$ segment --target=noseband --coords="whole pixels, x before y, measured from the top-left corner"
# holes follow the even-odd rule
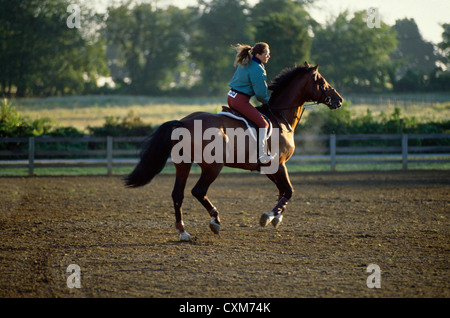
[[[324,85],[325,83],[323,80],[318,83],[320,96],[325,96],[324,100],[324,104],[329,105],[331,104],[332,97],[327,93],[334,91],[335,90],[331,87],[325,89]],[[309,73],[313,79],[313,87],[316,82],[315,77],[315,76],[311,71],[308,67],[308,69]],[[318,104],[321,102],[309,100],[308,102],[312,102],[313,103]],[[317,92],[317,89],[314,91]]]

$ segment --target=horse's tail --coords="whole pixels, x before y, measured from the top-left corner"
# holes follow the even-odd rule
[[[171,135],[174,128],[182,126],[182,122],[174,120],[175,121],[170,121],[163,124],[145,141],[140,156],[140,161],[133,171],[129,175],[124,178],[125,185],[129,187],[139,187],[148,184],[156,175],[162,171],[171,153],[172,145]]]

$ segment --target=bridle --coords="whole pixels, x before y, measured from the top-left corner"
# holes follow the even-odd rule
[[[322,77],[322,81],[321,81],[318,83],[319,87],[319,94],[320,92],[321,96],[325,96],[324,102],[323,103],[327,105],[330,105],[332,100],[331,96],[327,94],[330,92],[336,91],[331,86],[326,89],[324,88],[325,83]],[[313,85],[314,85],[316,81],[314,77],[316,76],[310,71],[312,70],[308,69],[309,72],[313,79]],[[315,101],[309,101],[314,103],[312,104],[318,104],[321,102]],[[317,92],[317,89],[314,91]]]
[[[318,82],[319,88],[319,92],[322,96],[326,96],[323,102],[308,100],[306,102],[303,106],[301,113],[295,118],[299,123],[301,119],[305,110],[306,106],[316,105],[322,103],[329,105],[332,99],[330,95],[328,95],[329,92],[335,90],[331,87],[325,89],[324,85],[324,81]],[[268,109],[275,119],[277,119],[277,117],[272,110],[275,110],[284,122],[288,128],[288,132],[292,132],[293,129],[281,111],[282,110],[286,110],[300,107],[298,106],[292,106],[272,107],[269,102],[267,104]],[[308,68],[308,71],[311,76],[313,80],[313,87],[315,87],[316,80],[314,75],[310,68]],[[317,93],[317,87],[313,94]],[[281,127],[280,123],[277,124]]]

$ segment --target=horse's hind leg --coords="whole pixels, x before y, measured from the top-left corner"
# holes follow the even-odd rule
[[[220,224],[219,213],[217,209],[211,202],[206,195],[209,187],[219,174],[223,166],[222,164],[211,164],[213,165],[202,166],[202,172],[200,177],[198,181],[192,190],[192,194],[203,206],[208,212],[211,217],[210,228],[214,233],[218,234],[220,229]]]
[[[189,174],[192,164],[190,163],[183,163],[179,164],[175,164],[176,172],[176,178],[174,186],[172,193],[172,197],[174,205],[176,222],[175,225],[176,229],[179,231],[180,235],[179,237],[181,241],[190,241],[190,235],[185,230],[183,221],[182,216],[182,204],[184,197],[184,191]]]

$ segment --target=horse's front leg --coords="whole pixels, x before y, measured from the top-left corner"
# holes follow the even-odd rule
[[[283,216],[283,212],[285,211],[287,204],[289,200],[292,196],[294,190],[290,181],[286,167],[284,163],[279,165],[280,167],[277,173],[272,175],[268,175],[269,179],[271,179],[276,185],[279,191],[279,196],[277,205],[273,208],[271,212],[263,214],[260,219],[260,225],[264,227],[271,223],[276,228],[281,224]]]

